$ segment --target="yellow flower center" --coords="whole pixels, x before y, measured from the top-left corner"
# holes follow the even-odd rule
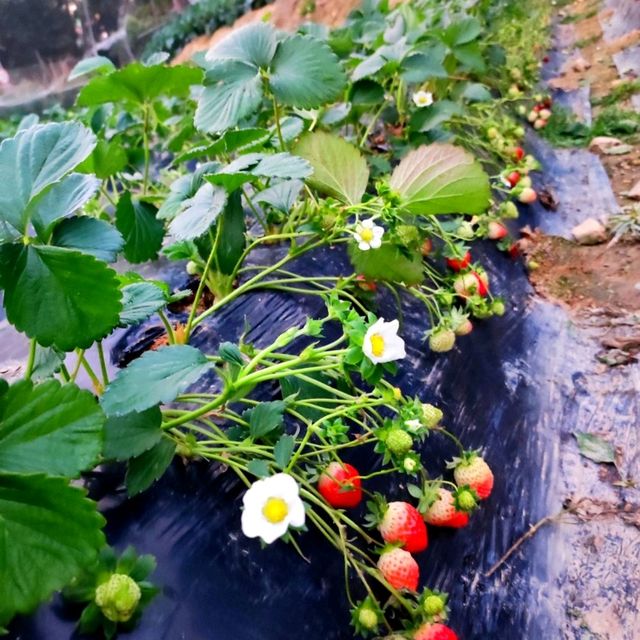
[[[373,334],[370,338],[372,352],[374,356],[379,357],[383,356],[385,344],[384,339],[380,334]]]
[[[288,513],[288,508],[287,504],[283,499],[276,497],[271,497],[266,502],[263,508],[262,512],[267,521],[273,524],[277,524],[283,521]]]
[[[364,227],[360,230],[360,234],[359,234],[362,240],[363,241],[368,243],[372,241],[374,238],[374,233],[372,229]]]

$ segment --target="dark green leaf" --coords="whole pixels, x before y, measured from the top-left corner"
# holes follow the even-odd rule
[[[52,377],[54,373],[58,372],[61,366],[64,362],[65,357],[65,353],[54,347],[43,347],[37,344],[33,371],[31,378],[35,381],[41,381],[46,379]]]
[[[354,242],[349,248],[349,254],[356,273],[361,274],[372,280],[377,281],[403,282],[408,285],[418,284],[424,280],[423,267],[421,256],[414,254],[407,256],[393,244],[384,243],[380,248],[361,251]]]
[[[99,139],[95,148],[92,153],[77,169],[85,173],[92,173],[102,180],[106,179],[125,169],[128,162],[127,154],[122,144],[118,138],[114,138],[108,142],[103,139]]]
[[[119,373],[107,388],[101,400],[102,407],[108,416],[124,415],[133,411],[139,412],[158,404],[171,402],[191,384],[200,378],[212,365],[202,352],[195,348],[187,345],[170,345],[154,351],[148,351]]]
[[[162,222],[156,218],[157,209],[149,203],[132,200],[130,192],[126,192],[119,199],[116,211],[116,226],[125,239],[124,254],[128,262],[137,263],[155,259],[161,247],[164,234],[164,228]]]
[[[163,290],[156,285],[150,282],[137,282],[122,287],[122,303],[123,307],[120,316],[120,326],[132,326],[138,324],[148,318],[167,304],[166,296]]]
[[[128,495],[133,496],[139,494],[147,489],[157,480],[161,477],[169,466],[175,454],[175,444],[167,438],[163,438],[157,444],[140,455],[130,460],[125,480]]]
[[[107,262],[114,262],[118,253],[123,249],[124,240],[120,233],[110,223],[86,216],[65,219],[55,227],[51,242],[55,246],[71,249],[76,249],[81,252],[92,255],[98,259]]]
[[[593,461],[600,463],[606,463],[615,464],[615,447],[610,443],[598,436],[583,432],[573,432],[577,441],[579,450],[581,455]]]
[[[85,498],[85,491],[69,486],[67,479],[36,475],[0,473],[0,594],[0,626],[5,625],[17,613],[29,613],[39,604],[65,585],[95,558],[99,549],[106,542],[101,529],[105,521],[97,511],[95,503]]]
[[[373,105],[381,103],[384,99],[384,88],[377,82],[367,79],[366,79],[353,83],[350,93],[350,101],[355,105]]]
[[[271,25],[263,22],[256,22],[236,30],[224,39],[206,54],[207,62],[216,62],[223,59],[239,60],[257,67],[267,67],[273,58],[277,44],[277,33]]]
[[[464,67],[473,72],[482,73],[486,71],[486,65],[479,46],[477,43],[471,43],[456,47],[453,51],[455,57]]]
[[[446,78],[448,75],[443,65],[446,52],[444,48],[440,50],[434,49],[426,53],[420,53],[409,56],[402,64],[402,76],[405,81],[409,83],[422,83],[431,78]]]
[[[216,257],[218,268],[221,273],[229,275],[233,274],[238,263],[244,252],[246,244],[245,234],[246,230],[244,211],[241,204],[240,191],[231,194],[224,210],[218,221],[220,228],[220,241],[217,248]]]
[[[475,18],[468,18],[454,21],[445,31],[443,35],[443,39],[451,48],[471,42],[479,37],[482,32],[482,26],[479,20]]]
[[[346,77],[337,57],[326,44],[310,36],[295,35],[287,38],[279,44],[272,65],[269,83],[276,99],[286,105],[302,108],[316,108],[339,98],[346,85]]]
[[[292,456],[295,444],[295,438],[291,435],[282,435],[274,447],[274,456],[276,464],[283,470],[286,468]]]
[[[4,303],[8,319],[17,329],[36,339],[43,346],[55,345],[64,351],[69,351],[77,347],[87,348],[96,340],[103,338],[117,325],[121,306],[121,296],[115,272],[92,256],[57,247],[4,245],[0,247],[0,277],[5,289]]]
[[[281,401],[273,401],[269,402],[263,402],[243,414],[248,421],[250,426],[250,434],[252,438],[261,438],[271,433],[282,425],[285,404]]]
[[[75,477],[82,471],[90,467],[96,462],[102,447],[104,416],[93,395],[71,383],[62,385],[56,380],[48,380],[37,385],[25,380],[12,385],[8,391],[0,397],[0,469],[4,471],[21,472],[43,472],[53,475]]]
[[[259,478],[263,478],[269,476],[270,473],[268,464],[265,460],[259,459],[254,459],[249,461],[247,465],[247,470],[253,475]]]
[[[110,460],[127,460],[133,457],[139,456],[159,443],[163,433],[161,427],[162,415],[159,407],[155,406],[139,413],[135,412],[120,416],[113,416],[108,418],[105,425],[104,456]]]
[[[450,120],[452,116],[464,114],[464,110],[462,106],[454,102],[447,100],[440,100],[430,106],[422,108],[413,115],[411,122],[411,127],[414,131],[427,132],[432,130],[444,123]]]

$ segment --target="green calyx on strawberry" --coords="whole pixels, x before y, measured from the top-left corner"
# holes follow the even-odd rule
[[[362,492],[360,475],[357,469],[349,464],[335,461],[330,463],[320,476],[318,483],[318,490],[328,504],[335,508],[352,508],[358,505],[362,498]]]
[[[387,448],[394,456],[401,457],[408,453],[413,448],[413,440],[410,434],[399,427],[393,427],[387,434],[385,442]]]
[[[382,610],[376,601],[370,595],[357,605],[351,612],[351,622],[357,633],[365,637],[371,634],[375,634],[383,618]]]
[[[468,525],[469,519],[469,515],[464,511],[458,509],[453,492],[441,486],[441,482],[430,482],[425,485],[419,507],[425,521],[428,524],[435,526],[455,528],[462,528]]]
[[[400,548],[391,548],[383,551],[378,561],[377,566],[385,580],[395,589],[399,590],[406,589],[413,592],[417,591],[419,580],[419,567],[412,555],[408,552]]]
[[[478,499],[483,500],[488,498],[492,491],[494,483],[494,476],[489,466],[483,458],[479,456],[478,451],[464,451],[460,458],[455,458],[447,464],[447,467],[454,470],[454,477],[456,482],[459,487],[469,486],[477,495]]]
[[[456,253],[452,255],[448,255],[445,257],[447,266],[454,271],[457,272],[467,269],[471,263],[472,257],[470,252],[462,245],[456,245]]]
[[[452,329],[444,327],[439,327],[432,331],[429,337],[429,348],[436,353],[440,353],[450,351],[455,345],[456,334]]]
[[[405,551],[412,553],[418,553],[425,550],[428,545],[428,538],[426,526],[420,512],[412,505],[403,501],[394,501],[382,506],[382,516],[378,527],[383,540],[390,544],[400,544]]]

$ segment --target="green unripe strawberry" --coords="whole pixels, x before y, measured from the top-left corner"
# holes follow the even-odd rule
[[[430,616],[434,616],[438,615],[444,611],[445,605],[445,601],[441,596],[433,594],[428,596],[425,598],[423,607],[426,614]]]
[[[401,225],[397,227],[396,232],[401,243],[406,246],[418,245],[421,240],[420,233],[417,227],[410,225]]]
[[[515,204],[511,201],[505,201],[500,205],[499,210],[500,217],[505,218],[514,219],[518,217],[519,213],[517,208]]]
[[[95,595],[95,603],[99,607],[106,618],[114,622],[125,622],[131,619],[141,598],[141,591],[139,585],[128,575],[115,573],[111,575],[108,581],[98,586]]]
[[[358,613],[358,621],[361,626],[365,629],[371,631],[375,630],[379,623],[378,618],[378,614],[372,609],[368,607],[363,607]]]
[[[466,488],[463,488],[458,490],[455,496],[455,503],[458,510],[465,512],[470,512],[476,507],[477,503],[476,497],[470,489]]]
[[[388,450],[396,456],[402,456],[410,451],[413,445],[413,438],[405,431],[399,428],[390,429],[386,439],[386,445]]]
[[[503,301],[498,299],[497,299],[493,301],[492,306],[492,310],[495,315],[500,316],[504,315],[505,311],[505,305]]]
[[[201,273],[202,273],[202,269],[198,263],[192,260],[190,260],[189,262],[188,260],[186,267],[186,271],[188,275],[197,275]]]
[[[443,412],[437,407],[431,404],[426,403],[422,404],[423,420],[424,425],[429,429],[434,428],[440,423],[443,417]]]
[[[429,340],[429,346],[431,350],[438,353],[450,351],[454,346],[456,337],[454,331],[449,329],[441,329],[430,335]]]

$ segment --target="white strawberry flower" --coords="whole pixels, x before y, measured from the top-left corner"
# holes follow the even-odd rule
[[[421,90],[414,93],[412,98],[416,106],[421,108],[426,107],[432,105],[434,101],[433,94],[429,92]]]
[[[280,473],[257,481],[248,489],[243,498],[244,507],[241,520],[243,534],[249,538],[260,537],[266,544],[270,544],[285,534],[290,527],[300,528],[305,524],[305,512],[304,505],[299,496],[299,486],[293,477],[285,473]]]
[[[359,250],[365,251],[372,249],[378,249],[381,245],[383,236],[385,231],[384,228],[375,224],[373,219],[368,219],[362,221],[357,224],[354,232],[354,236],[358,243]]]
[[[399,320],[394,320],[386,323],[381,317],[368,329],[364,337],[363,348],[364,354],[375,364],[388,362],[404,358],[406,356],[404,340],[398,336]]]

